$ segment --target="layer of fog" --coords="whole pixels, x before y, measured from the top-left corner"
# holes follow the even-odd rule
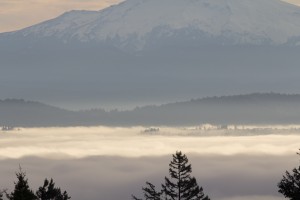
[[[118,127],[79,127],[75,128],[36,128],[26,129],[22,128],[11,131],[0,131],[0,188],[7,188],[12,191],[15,174],[20,164],[27,173],[31,187],[35,190],[42,185],[44,178],[54,178],[56,184],[71,195],[73,200],[105,200],[109,199],[116,200],[130,199],[132,193],[141,196],[141,189],[147,180],[153,183],[159,188],[168,172],[168,165],[171,159],[171,155],[177,150],[182,150],[189,158],[193,168],[193,174],[197,179],[199,184],[204,187],[204,192],[213,199],[224,200],[275,200],[284,199],[277,191],[277,184],[286,170],[290,170],[299,165],[299,159],[296,153],[300,145],[300,135],[293,132],[294,128],[281,128],[282,134],[277,130],[273,130],[276,134],[239,136],[234,134],[230,136],[216,136],[214,130],[206,130],[204,135],[194,133],[202,131],[189,128],[169,127],[160,127],[159,132],[145,132],[145,127],[122,128]],[[236,130],[227,130],[228,133],[235,133]],[[259,129],[255,131],[264,131]]]
[[[268,130],[268,135],[247,136],[239,137],[240,131],[234,130],[225,130],[227,134],[233,133],[233,136],[217,136],[219,130],[209,130],[205,131],[183,128],[161,127],[158,132],[154,129],[155,132],[145,133],[143,127],[122,128],[104,127],[80,127],[76,128],[37,128],[17,129],[12,131],[0,132],[0,159],[9,158],[18,158],[26,156],[36,156],[48,158],[62,159],[67,157],[76,158],[81,158],[89,156],[120,156],[127,157],[156,156],[169,155],[177,150],[181,150],[187,152],[202,154],[211,154],[232,155],[241,153],[250,154],[260,154],[281,155],[294,152],[300,145],[300,134],[292,134],[294,129],[280,130],[281,135],[278,134],[278,130]],[[264,130],[260,131],[256,130],[243,130],[244,135],[246,131],[252,134],[261,134]],[[272,135],[272,131],[278,135]],[[295,133],[299,132],[296,128]],[[210,137],[204,137],[210,135]]]

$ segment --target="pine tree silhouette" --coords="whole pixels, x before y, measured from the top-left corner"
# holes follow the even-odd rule
[[[161,192],[157,192],[154,185],[148,182],[146,183],[147,187],[143,188],[143,192],[144,194],[145,200],[210,200],[208,196],[203,194],[203,188],[198,186],[197,182],[195,178],[190,175],[192,171],[191,166],[188,162],[187,156],[179,151],[174,155],[173,153],[173,159],[169,165],[169,169],[170,179],[165,176],[165,184],[162,184],[162,188]],[[142,200],[142,199],[135,197],[133,194],[132,197],[135,200]]]
[[[0,191],[0,200],[3,200],[3,197],[4,191]]]
[[[155,186],[149,182],[146,182],[147,186],[142,188],[144,194],[145,200],[160,200],[161,192],[158,192],[155,190]],[[132,194],[132,198],[135,200],[143,200],[139,198],[138,198],[133,195]]]
[[[67,200],[71,198],[71,196],[70,198],[65,190],[62,194],[60,188],[55,187],[55,184],[52,178],[50,181],[50,183],[46,178],[42,187],[39,187],[38,192],[37,190],[36,194],[39,200]]]
[[[208,196],[204,195],[202,187],[199,187],[195,178],[191,176],[192,169],[191,168],[191,164],[188,164],[188,160],[187,156],[180,151],[175,153],[175,156],[173,153],[173,160],[170,162],[169,167],[169,172],[171,179],[165,177],[165,184],[162,185],[162,190],[164,194],[165,192],[165,199],[168,200],[209,200]]]
[[[36,200],[37,198],[33,192],[29,187],[28,183],[28,179],[26,177],[26,173],[22,171],[22,169],[20,166],[20,171],[16,173],[16,174],[18,181],[14,183],[15,185],[14,191],[9,194],[6,195],[9,200]]]
[[[286,171],[285,177],[284,175],[283,178],[278,184],[279,189],[278,192],[283,194],[285,197],[290,199],[291,200],[299,200],[300,198],[300,165],[297,170],[297,168],[292,169],[292,173]],[[299,153],[296,154],[300,155]]]

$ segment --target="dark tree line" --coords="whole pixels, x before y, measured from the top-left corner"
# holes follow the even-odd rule
[[[60,188],[55,186],[53,179],[50,180],[46,179],[44,180],[44,184],[35,192],[29,187],[28,180],[26,177],[26,173],[20,168],[20,171],[16,173],[17,180],[18,181],[14,182],[14,190],[10,193],[9,193],[5,190],[0,192],[0,200],[4,200],[4,195],[9,200],[67,200],[71,198],[66,191],[62,192]]]
[[[165,177],[165,183],[161,185],[161,190],[157,190],[155,186],[151,182],[146,182],[146,186],[142,188],[144,198],[138,198],[132,194],[134,200],[191,200],[211,200],[208,196],[203,193],[203,188],[199,186],[195,178],[191,176],[192,169],[190,163],[189,165],[187,156],[179,151],[173,154],[173,158],[169,165],[169,173],[170,177]],[[4,200],[5,196],[9,200],[67,200],[71,198],[66,191],[62,192],[60,188],[55,186],[53,179],[45,179],[43,185],[35,192],[29,187],[28,180],[26,177],[26,173],[21,168],[16,174],[17,180],[14,184],[14,190],[10,193],[5,190],[0,190],[0,200]],[[300,200],[300,165],[298,168],[294,168],[292,172],[286,171],[282,179],[278,184],[278,192],[284,195],[286,199],[295,200]],[[296,154],[300,155],[300,153]]]
[[[165,177],[165,182],[162,186],[161,191],[156,191],[155,186],[147,181],[146,186],[142,188],[144,195],[145,200],[211,200],[208,196],[203,193],[203,188],[198,186],[198,184],[195,178],[191,176],[192,169],[190,164],[188,163],[188,159],[186,155],[179,151],[174,154],[172,160],[169,165],[169,172],[170,178]],[[133,195],[133,200],[143,200],[137,197]]]

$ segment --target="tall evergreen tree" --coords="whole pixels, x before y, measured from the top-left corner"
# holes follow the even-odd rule
[[[16,173],[16,174],[18,181],[14,183],[15,185],[14,191],[9,194],[6,195],[9,200],[36,200],[37,198],[33,192],[29,187],[28,183],[28,179],[26,177],[26,173],[22,171],[21,167],[20,166],[20,171]]]
[[[55,188],[55,184],[52,178],[49,182],[49,180],[45,179],[44,183],[42,187],[39,187],[38,192],[37,190],[36,194],[39,200],[67,200],[71,198],[71,196],[70,198],[65,190],[63,193],[62,193],[60,188],[56,187]]]
[[[279,189],[278,192],[283,194],[285,197],[290,199],[291,200],[299,200],[300,198],[300,165],[297,170],[297,168],[293,168],[292,173],[291,173],[287,171],[286,172],[282,179],[278,184]],[[296,154],[300,155],[299,153]]]
[[[192,171],[191,166],[188,162],[187,156],[179,151],[174,155],[173,153],[173,159],[169,165],[169,172],[171,179],[165,177],[165,184],[162,184],[162,188],[161,192],[157,192],[154,185],[148,182],[146,183],[147,187],[143,188],[143,192],[144,194],[145,200],[210,200],[208,196],[203,194],[203,188],[198,186],[197,182],[195,178],[190,175]],[[132,195],[133,200],[144,200],[139,198],[138,198]]]
[[[195,178],[191,176],[192,169],[190,164],[188,164],[188,160],[187,156],[180,151],[175,153],[175,156],[173,153],[173,160],[170,162],[169,167],[169,172],[171,179],[165,177],[165,184],[162,185],[162,190],[165,196],[165,200],[209,200],[209,197],[203,193],[203,188],[198,186],[197,182]]]
[[[146,184],[147,186],[142,188],[144,194],[145,200],[161,200],[160,195],[161,197],[161,192],[157,192],[154,185],[149,182],[146,182]],[[142,200],[142,199],[135,197],[137,196],[132,195],[132,198],[135,200]]]

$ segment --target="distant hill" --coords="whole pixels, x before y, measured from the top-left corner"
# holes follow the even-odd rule
[[[85,113],[71,111],[48,105],[38,102],[30,101],[26,101],[22,99],[7,99],[5,100],[0,100],[0,126],[15,126],[30,127],[65,126],[70,126],[91,125],[95,125],[99,123],[94,120],[99,120],[92,117],[93,115],[89,113],[85,114]]]
[[[44,126],[92,126],[96,125],[119,126],[126,126],[143,125],[147,126],[162,125],[196,125],[205,123],[226,124],[300,124],[300,95],[292,95],[269,93],[257,93],[253,94],[231,96],[211,97],[182,102],[171,103],[158,106],[149,106],[141,107],[126,111],[118,111],[116,110],[107,112],[101,109],[97,109],[82,111],[71,111],[35,102],[21,100],[9,99],[0,101],[0,125],[11,126],[37,127]]]
[[[141,123],[146,122],[156,124],[162,123],[174,125],[178,124],[187,125],[192,125],[202,123],[231,124],[273,124],[300,123],[300,95],[290,95],[270,93],[258,93],[252,94],[231,96],[211,97],[182,102],[172,103],[159,106],[149,106],[136,109],[127,113]]]

